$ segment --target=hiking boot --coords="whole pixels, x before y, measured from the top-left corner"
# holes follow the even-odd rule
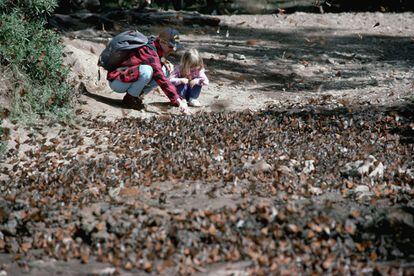
[[[126,107],[131,109],[140,110],[145,109],[145,106],[140,98],[136,97],[133,96],[127,93],[126,94],[123,99],[122,102]]]

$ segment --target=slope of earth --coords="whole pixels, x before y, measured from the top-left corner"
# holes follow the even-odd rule
[[[194,113],[201,111],[259,109],[271,104],[282,106],[288,106],[294,103],[311,103],[316,97],[344,105],[351,104],[383,104],[400,101],[413,93],[414,29],[414,17],[413,13],[391,14],[374,13],[314,14],[296,13],[289,15],[242,15],[221,17],[221,26],[217,28],[194,25],[186,26],[175,26],[182,34],[182,41],[185,46],[198,48],[203,55],[212,84],[203,91],[200,99],[204,106],[200,109],[192,109]],[[120,21],[117,31],[107,32],[90,29],[66,33],[65,43],[67,48],[67,63],[73,70],[73,81],[78,84],[83,82],[80,111],[93,116],[103,115],[111,120],[126,116],[145,117],[176,112],[167,105],[167,98],[161,93],[153,93],[146,97],[145,102],[148,106],[146,111],[135,111],[123,109],[120,101],[124,95],[111,92],[105,80],[105,72],[101,70],[101,79],[98,81],[98,71],[96,65],[99,55],[108,39],[121,30],[136,28],[147,34],[157,34],[160,26],[132,26]],[[171,59],[178,63],[178,57]]]
[[[166,96],[153,93],[146,98],[147,111],[125,110],[120,103],[122,96],[109,91],[104,80],[98,80],[96,64],[98,55],[110,33],[90,29],[67,33],[66,63],[72,68],[72,81],[82,89],[77,108],[78,119],[71,123],[34,125],[23,128],[6,121],[11,141],[0,171],[0,272],[15,275],[29,271],[31,275],[60,274],[66,275],[145,274],[178,274],[195,273],[216,275],[273,273],[392,274],[413,274],[414,190],[414,129],[413,106],[402,102],[412,93],[413,31],[413,14],[332,14],[316,15],[299,13],[294,15],[240,16],[221,17],[222,25],[217,29],[194,26],[178,26],[187,47],[198,47],[203,53],[212,83],[203,93],[200,100],[206,105],[191,116],[181,116],[166,104]],[[147,33],[156,33],[156,27],[140,26]]]

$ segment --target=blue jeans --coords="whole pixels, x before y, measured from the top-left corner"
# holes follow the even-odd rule
[[[109,85],[112,90],[118,93],[127,93],[134,97],[138,97],[143,94],[145,95],[152,91],[157,85],[156,81],[152,79],[153,75],[153,68],[148,65],[139,65],[139,78],[136,82],[127,83],[117,80],[109,81]],[[163,66],[162,68],[165,76],[168,76],[169,74],[168,70]]]
[[[198,85],[194,85],[191,89],[190,85],[186,84],[181,84],[177,86],[176,87],[178,92],[181,97],[187,100],[192,99],[197,99],[199,96],[200,95],[202,86]]]

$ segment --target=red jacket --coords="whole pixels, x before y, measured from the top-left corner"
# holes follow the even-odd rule
[[[134,52],[132,52],[127,60],[123,62],[117,70],[112,71],[107,73],[107,80],[110,81],[117,80],[128,83],[137,81],[139,78],[139,67],[141,64],[150,65],[153,69],[153,78],[173,104],[177,104],[177,101],[180,97],[177,92],[175,87],[164,74],[162,70],[162,65],[160,57],[163,57],[163,53],[162,49],[160,45],[156,40],[151,43],[156,47],[157,51],[148,46],[144,46],[139,48]],[[123,69],[121,68],[126,67]]]

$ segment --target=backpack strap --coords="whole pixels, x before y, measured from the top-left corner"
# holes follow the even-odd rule
[[[157,39],[153,36],[149,36],[151,37],[148,37],[148,43],[145,45],[147,46],[153,50],[157,52],[157,48],[153,45],[153,42]]]

